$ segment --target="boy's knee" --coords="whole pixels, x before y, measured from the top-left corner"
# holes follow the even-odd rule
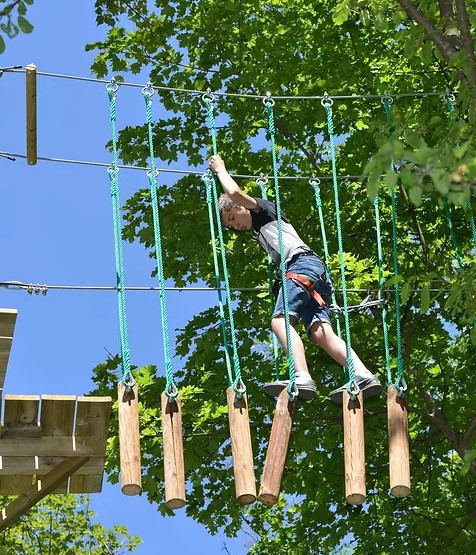
[[[309,331],[309,337],[319,346],[325,346],[334,334],[334,332],[330,324],[326,322],[314,322]]]

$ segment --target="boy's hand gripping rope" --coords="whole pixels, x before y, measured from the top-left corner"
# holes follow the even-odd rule
[[[216,188],[216,181],[211,171],[209,170],[201,177],[206,186],[206,194],[209,216],[212,248],[213,254],[216,285],[218,292],[220,316],[229,384],[232,386],[237,396],[240,397],[246,392],[246,387],[242,379],[237,345],[233,311],[223,235]],[[232,345],[234,378],[231,368],[225,318],[220,288],[220,273],[216,248],[215,227],[213,217],[213,210],[217,226],[221,258],[225,287],[229,326]],[[208,91],[202,98],[206,106],[209,126],[212,141],[213,155],[217,154],[216,128],[213,107],[214,96]]]
[[[121,209],[119,195],[118,162],[116,121],[116,94],[119,87],[114,78],[106,87],[110,105],[110,118],[112,137],[112,144],[113,158],[112,165],[107,169],[110,181],[113,216],[115,258],[118,295],[118,305],[122,369],[121,381],[127,389],[131,389],[134,385],[135,381],[131,373],[130,354],[128,342],[127,321],[125,297],[123,252],[122,243],[122,232]]]
[[[290,401],[294,401],[298,395],[298,390],[295,379],[295,370],[292,350],[289,311],[289,303],[286,276],[286,263],[284,255],[284,249],[282,225],[282,219],[278,177],[275,131],[273,108],[275,103],[268,92],[268,96],[262,99],[268,115],[268,128],[270,135],[272,157],[273,169],[273,174],[275,197],[280,255],[281,290],[282,290],[284,311],[287,350],[288,352],[287,356],[289,375],[289,383],[287,390]]]
[[[157,265],[157,274],[160,291],[160,304],[162,324],[162,333],[164,349],[164,356],[166,383],[165,391],[164,392],[170,402],[177,398],[178,394],[178,389],[174,381],[169,335],[169,331],[166,298],[165,291],[165,283],[163,265],[163,255],[161,239],[160,220],[157,193],[157,180],[158,172],[155,166],[155,159],[153,139],[152,97],[155,91],[150,82],[148,85],[142,89],[146,107],[146,119],[148,134],[148,140],[150,160],[150,167],[147,174],[149,180],[153,215],[155,245]]]

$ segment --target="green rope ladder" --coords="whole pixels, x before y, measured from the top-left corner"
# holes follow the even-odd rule
[[[270,295],[270,309],[271,315],[274,313],[275,303],[273,292],[274,274],[274,265],[271,257],[268,255],[268,284]],[[274,358],[275,374],[276,380],[279,380],[280,376],[279,351],[278,341],[275,334],[272,332],[273,360]],[[266,187],[268,180],[262,176],[257,179],[256,183],[260,189],[262,199],[268,200],[268,197]]]
[[[348,380],[347,386],[347,390],[351,398],[355,398],[359,393],[360,389],[357,384],[355,377],[354,365],[352,355],[351,337],[345,272],[342,231],[340,215],[339,196],[337,173],[336,156],[332,110],[333,101],[326,93],[321,101],[321,103],[325,110],[327,118],[327,124],[331,157],[334,198],[339,257],[343,305],[344,322],[346,338],[347,354],[347,369],[345,379]]]
[[[230,287],[225,251],[225,247],[219,209],[216,181],[209,169],[202,177],[206,187],[206,197],[208,209],[216,286],[218,293],[218,299],[220,319],[223,339],[228,379],[229,383],[233,388],[237,396],[241,396],[247,391],[242,378],[238,352]],[[217,137],[213,105],[214,96],[208,92],[202,97],[206,107],[208,123],[212,142],[213,155],[217,155]],[[221,291],[221,284],[216,242],[214,217],[218,233],[219,246],[225,286],[226,302],[228,313],[229,332],[231,337],[233,366],[232,371],[229,349],[228,337],[224,307]]]
[[[149,180],[153,215],[154,233],[157,267],[157,272],[160,294],[160,304],[162,324],[162,333],[164,349],[164,357],[166,381],[165,393],[170,402],[178,397],[178,390],[175,384],[174,379],[169,334],[169,330],[165,289],[165,282],[163,264],[163,253],[161,239],[159,208],[157,194],[157,180],[158,172],[155,166],[155,159],[153,137],[152,98],[154,93],[154,89],[150,83],[142,89],[146,107],[146,118],[150,161],[150,165],[147,175]]]
[[[128,390],[134,386],[135,382],[131,372],[130,355],[128,340],[126,307],[125,296],[125,285],[122,240],[122,231],[121,208],[119,195],[118,158],[117,141],[116,118],[116,94],[118,90],[118,84],[113,80],[106,86],[110,107],[110,120],[112,136],[112,146],[113,158],[112,165],[107,169],[110,180],[110,190],[112,202],[113,215],[116,274],[118,294],[118,303],[122,372],[121,381]]]
[[[287,357],[289,377],[289,383],[287,390],[289,399],[292,401],[297,398],[298,392],[295,380],[295,368],[292,350],[290,320],[289,315],[289,303],[286,276],[286,264],[284,252],[281,204],[280,197],[278,177],[277,150],[276,145],[275,129],[273,108],[274,104],[274,100],[268,95],[263,101],[268,117],[268,129],[270,137],[273,169],[273,176],[278,233],[278,237],[280,253],[280,272],[284,311],[287,351]]]

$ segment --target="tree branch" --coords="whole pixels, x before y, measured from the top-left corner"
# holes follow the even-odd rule
[[[441,53],[446,61],[448,63],[451,59],[458,51],[433,24],[424,14],[420,12],[416,6],[409,0],[396,0],[410,18],[421,26],[425,31],[427,35]]]
[[[469,448],[469,443],[476,429],[476,415],[474,415],[467,428],[463,434],[462,433],[461,442],[468,450]]]
[[[453,0],[439,0],[440,15],[443,23],[443,33],[447,38],[450,43],[456,48],[461,48],[460,32],[455,20],[455,16],[453,4]]]
[[[468,77],[470,81],[471,91],[471,103],[470,110],[471,121],[474,122],[476,95],[476,69],[475,50],[474,39],[471,34],[469,18],[466,7],[465,0],[455,0],[458,22],[462,37],[462,44],[466,51],[469,65],[469,73]]]

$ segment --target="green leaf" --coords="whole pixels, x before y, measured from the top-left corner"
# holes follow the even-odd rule
[[[460,473],[462,476],[468,473],[472,462],[476,459],[476,450],[472,450],[467,452],[464,457],[463,460],[463,464]]]
[[[18,12],[20,15],[24,15],[27,13],[27,9],[24,2],[22,0],[18,5]]]
[[[404,304],[408,302],[410,296],[411,290],[413,283],[413,281],[409,280],[403,284],[401,291],[401,300]]]
[[[332,14],[332,19],[335,24],[339,26],[343,24],[348,18],[350,14],[350,9],[348,5],[346,0],[342,1],[335,9]]]
[[[26,18],[25,19],[22,15],[18,15],[18,26],[20,27],[21,31],[27,34],[31,33],[33,31],[33,27]]]
[[[386,281],[385,283],[385,287],[388,288],[398,283],[402,282],[403,278],[403,276],[401,275],[396,275],[398,276],[393,276]]]
[[[423,189],[422,188],[415,184],[414,186],[409,189],[409,197],[413,205],[418,206],[417,207],[421,205],[423,193]]]
[[[0,53],[3,53],[5,50],[5,42],[2,36],[0,34]]]
[[[422,287],[421,296],[421,301],[420,312],[421,314],[425,314],[429,310],[430,306],[430,288],[428,284],[427,284]]]

